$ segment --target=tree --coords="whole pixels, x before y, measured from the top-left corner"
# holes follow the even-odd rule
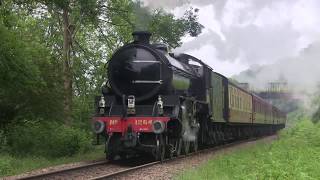
[[[88,107],[92,104],[93,94],[98,92],[106,74],[104,65],[110,57],[114,50],[125,43],[131,40],[131,33],[140,28],[153,32],[153,40],[163,42],[175,47],[181,44],[181,37],[187,34],[194,36],[198,35],[201,31],[202,27],[197,21],[197,10],[190,9],[182,18],[176,18],[171,14],[159,9],[152,11],[143,7],[139,1],[117,0],[48,0],[9,0],[4,3],[3,13],[0,16],[7,28],[17,32],[27,41],[33,42],[36,38],[39,43],[49,50],[50,58],[51,63],[56,64],[57,70],[61,78],[63,90],[63,103],[64,120],[67,125],[71,123],[73,109],[72,108],[72,103],[78,107]],[[142,17],[148,20],[145,26],[140,25],[143,21]],[[23,23],[25,19],[28,19],[28,24]],[[79,106],[78,103],[84,104]]]
[[[110,0],[107,4],[107,6],[100,7],[104,19],[99,19],[101,25],[104,25],[104,27],[108,27],[111,25],[112,30],[118,38],[122,43],[127,42],[131,40],[131,33],[136,30],[146,30],[153,33],[152,40],[156,42],[161,42],[165,43],[174,48],[181,45],[181,38],[187,34],[191,36],[198,36],[202,32],[203,26],[198,22],[198,18],[197,14],[200,9],[195,9],[191,8],[185,12],[184,16],[180,18],[176,18],[173,14],[165,12],[163,9],[159,9],[151,10],[143,6],[140,1],[135,2],[131,1],[121,0]],[[109,33],[113,33],[109,31]]]
[[[62,66],[63,77],[64,99],[64,116],[65,124],[71,124],[71,110],[73,91],[73,79],[72,64],[73,64],[71,55],[72,51],[73,43],[73,37],[75,36],[75,32],[76,28],[74,23],[78,21],[89,19],[94,19],[95,15],[95,6],[98,1],[88,0],[84,0],[76,1],[68,0],[64,1],[58,0],[23,0],[14,2],[22,8],[22,9],[26,7],[32,11],[31,15],[35,16],[41,14],[38,12],[44,12],[42,18],[45,19],[49,19],[56,18],[57,20],[50,22],[55,22],[55,25],[59,25],[59,29],[54,29],[54,31],[60,31],[63,38],[63,45],[56,43],[52,46],[58,46],[62,53],[52,52],[55,54],[59,54]],[[53,32],[54,34],[57,32]]]
[[[11,120],[20,117],[26,118],[31,117],[43,118],[44,119],[51,117],[59,117],[59,112],[61,112],[61,108],[59,100],[63,99],[59,97],[61,92],[58,85],[59,81],[58,74],[56,70],[56,65],[52,63],[50,54],[47,52],[49,51],[36,41],[30,42],[25,42],[24,38],[20,36],[18,32],[11,31],[0,22],[0,104],[1,113],[0,114],[1,124],[6,124]]]
[[[318,83],[316,89],[316,90],[313,95],[311,104],[314,108],[315,106],[315,110],[312,115],[312,122],[317,123],[320,121],[320,83]]]

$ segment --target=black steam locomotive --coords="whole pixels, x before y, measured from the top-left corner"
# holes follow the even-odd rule
[[[239,87],[220,74],[215,72],[207,65],[200,60],[190,55],[169,53],[166,44],[150,44],[150,32],[133,32],[133,42],[125,45],[116,51],[108,63],[108,80],[102,90],[102,95],[96,98],[96,115],[93,121],[95,134],[106,137],[106,153],[108,159],[113,159],[117,156],[122,157],[132,154],[148,153],[158,160],[162,160],[166,157],[178,156],[182,153],[187,154],[191,151],[197,151],[199,146],[204,147],[244,138],[274,133],[285,126],[286,115],[279,110],[255,95]]]

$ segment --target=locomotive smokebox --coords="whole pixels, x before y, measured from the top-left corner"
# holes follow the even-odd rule
[[[134,41],[133,42],[122,47],[115,53],[109,61],[108,70],[108,76],[109,82],[111,86],[115,93],[121,97],[124,95],[134,95],[136,99],[136,103],[156,96],[157,93],[170,81],[171,75],[170,69],[166,65],[166,59],[154,46],[150,44],[151,33],[146,31],[138,31],[132,33]]]
[[[142,43],[149,44],[150,42],[150,38],[152,34],[150,32],[146,31],[136,31],[132,33],[133,38],[135,43]]]

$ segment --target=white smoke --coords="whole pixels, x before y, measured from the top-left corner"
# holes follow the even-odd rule
[[[290,58],[283,59],[273,64],[263,66],[253,67],[249,70],[243,72],[236,76],[235,77],[238,81],[247,82],[256,88],[260,89],[264,89],[266,87],[266,83],[271,82],[275,82],[280,78],[285,80],[288,82],[290,90],[297,92],[307,91],[307,92],[311,93],[315,91],[320,80],[320,42],[315,42],[308,47],[302,50],[298,56]]]
[[[215,69],[226,69],[220,73],[225,74],[227,72],[239,72],[238,63],[246,65],[249,70],[240,74],[237,78],[241,81],[247,81],[258,88],[265,88],[268,82],[276,81],[281,77],[286,78],[291,88],[298,91],[314,91],[316,85],[320,80],[320,57],[318,52],[320,52],[320,12],[320,1],[316,0],[205,0],[164,0],[160,1],[148,0],[144,0],[145,4],[152,8],[163,8],[179,14],[191,6],[199,8],[199,22],[205,26],[203,33],[199,36],[195,38],[190,38],[186,37],[186,42],[180,47],[175,50],[179,52],[190,53],[200,58]],[[218,68],[216,67],[222,64],[228,65],[229,67]],[[216,61],[232,63],[231,64],[219,63]]]
[[[252,67],[248,70],[241,73],[233,77],[240,82],[248,82],[252,90],[257,91],[265,90],[267,87],[267,83],[272,82],[286,81],[288,84],[288,90],[292,93],[293,97],[299,99],[304,107],[307,113],[312,114],[315,112],[317,105],[316,107],[313,103],[314,96],[320,91],[319,87],[320,83],[320,41],[312,43],[309,47],[302,50],[299,55],[293,57],[280,60],[273,64],[269,65],[265,65]]]

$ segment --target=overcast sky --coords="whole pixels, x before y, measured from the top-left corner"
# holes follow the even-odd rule
[[[185,10],[192,6],[200,9],[199,14],[199,22],[205,26],[204,32],[197,38],[185,37],[183,46],[175,51],[188,53],[197,57],[203,60],[217,71],[225,75],[230,76],[238,73],[256,64],[271,64],[276,62],[280,59],[297,56],[301,50],[315,41],[319,41],[320,23],[320,0],[219,0],[161,0],[157,1],[151,0],[144,0],[145,4],[153,8],[162,7],[172,12],[177,16],[181,16]]]

